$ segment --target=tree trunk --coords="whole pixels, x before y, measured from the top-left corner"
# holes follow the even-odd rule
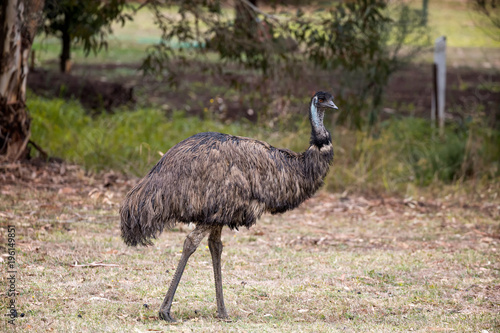
[[[27,157],[28,153],[27,146],[30,136],[30,118],[25,104],[26,96],[26,85],[29,66],[29,54],[36,31],[43,6],[43,0],[3,0],[0,9],[0,22],[2,26],[0,32],[0,149],[0,162],[11,162]]]
[[[422,17],[422,25],[426,26],[428,22],[428,0],[423,0]]]
[[[70,16],[67,12],[64,15],[64,23],[62,29],[61,28],[62,34],[62,49],[60,59],[60,71],[63,73],[68,73],[70,70],[71,47],[71,43],[70,26]]]
[[[241,1],[236,1],[235,6],[235,13],[236,11],[235,20],[235,30],[236,34],[240,36],[244,36],[244,38],[251,39],[256,36],[257,26],[256,15],[253,10],[249,7],[249,3],[250,4],[257,8],[257,0],[250,0],[245,3]]]

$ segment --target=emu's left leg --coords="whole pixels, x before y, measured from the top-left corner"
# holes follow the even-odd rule
[[[175,321],[170,314],[171,307],[176,290],[186,265],[189,258],[195,251],[202,240],[209,231],[209,227],[202,225],[197,225],[195,229],[187,236],[184,243],[182,255],[165,298],[160,308],[159,317],[164,320],[171,322]]]
[[[228,319],[228,317],[224,303],[223,296],[222,282],[221,269],[221,254],[223,249],[223,245],[221,241],[221,234],[222,226],[216,226],[212,228],[209,236],[208,243],[212,258],[213,264],[215,283],[216,293],[217,307],[218,317],[222,319]]]

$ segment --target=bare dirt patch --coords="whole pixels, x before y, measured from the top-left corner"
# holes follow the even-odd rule
[[[95,64],[75,65],[72,75],[66,75],[40,70],[30,74],[28,84],[35,92],[60,97],[79,99],[85,107],[93,109],[102,107],[109,110],[137,99],[142,103],[159,106],[167,110],[182,110],[191,115],[201,116],[208,112],[227,120],[245,118],[256,122],[261,111],[269,107],[269,100],[258,96],[266,96],[271,91],[278,95],[306,96],[320,89],[333,89],[340,92],[343,83],[341,74],[325,74],[318,71],[296,78],[301,83],[288,85],[278,83],[266,84],[253,73],[228,69],[227,73],[219,74],[207,69],[206,64],[193,62],[187,68],[177,74],[175,87],[170,86],[170,82],[144,77],[138,69],[140,64]],[[500,119],[500,73],[494,70],[460,67],[449,67],[447,74],[446,106],[449,118],[462,123],[467,121],[467,116],[479,116],[470,112],[483,112],[492,127],[498,126]],[[432,66],[425,64],[419,64],[410,66],[394,74],[386,90],[383,117],[395,116],[405,116],[430,117],[432,85]],[[275,96],[277,100],[272,104],[273,112],[295,112],[300,111],[299,102],[296,106]],[[136,96],[132,96],[133,88]],[[143,96],[148,96],[146,101]]]
[[[135,102],[133,91],[133,87],[129,87],[119,82],[108,82],[97,79],[91,79],[84,77],[39,69],[30,72],[28,79],[28,85],[31,90],[38,94],[69,99],[76,99],[80,101],[83,106],[90,110],[104,110],[111,111],[117,107],[125,105],[132,106]]]

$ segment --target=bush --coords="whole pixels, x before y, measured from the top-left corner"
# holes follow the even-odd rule
[[[174,113],[169,117],[160,111],[152,109],[141,109],[133,111],[125,111],[112,114],[104,113],[95,117],[89,117],[80,104],[59,99],[47,99],[42,97],[30,96],[27,103],[32,117],[32,139],[40,145],[52,156],[60,157],[69,162],[79,164],[91,171],[97,171],[112,169],[129,174],[142,175],[160,158],[160,153],[165,152],[178,142],[196,133],[204,131],[215,131],[242,134],[248,131],[243,129],[247,126],[237,124],[227,125],[209,120],[204,121],[196,117],[188,118],[181,113]]]
[[[342,190],[348,188],[394,191],[399,192],[404,191],[407,184],[414,184],[420,186],[428,186],[434,183],[448,184],[471,179],[492,179],[500,176],[500,146],[495,143],[500,142],[500,132],[473,122],[466,127],[451,124],[447,126],[444,136],[439,138],[438,132],[434,133],[430,123],[423,119],[407,118],[399,120],[392,120],[382,123],[378,135],[370,135],[359,131],[354,134],[345,130],[335,136],[341,149],[334,164],[336,171],[330,174],[329,185],[331,189]]]
[[[168,116],[159,110],[143,109],[89,117],[79,103],[31,96],[27,102],[33,118],[32,139],[53,155],[83,166],[92,172],[111,169],[129,174],[144,175],[160,157],[160,152],[165,152],[178,142],[198,132],[213,131],[258,138],[267,141],[272,145],[302,151],[308,147],[310,131],[309,120],[305,118],[295,123],[279,124],[279,131],[272,131],[261,126],[251,126],[247,123],[224,124],[217,121],[184,116],[181,112]],[[479,123],[471,122],[467,126],[449,125],[442,139],[434,133],[428,121],[414,117],[400,120],[392,120],[381,123],[377,135],[340,127],[332,132],[335,150],[335,161],[326,181],[328,189],[338,191],[350,190],[404,192],[408,184],[426,186],[437,183],[449,184],[471,179],[492,179],[500,176],[500,131],[491,129]]]

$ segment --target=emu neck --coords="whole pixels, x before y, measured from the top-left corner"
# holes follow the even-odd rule
[[[318,146],[320,148],[325,145],[331,143],[331,137],[329,133],[324,126],[323,121],[325,111],[322,109],[318,109],[315,104],[313,99],[310,106],[310,120],[312,128],[311,137],[311,144]]]

